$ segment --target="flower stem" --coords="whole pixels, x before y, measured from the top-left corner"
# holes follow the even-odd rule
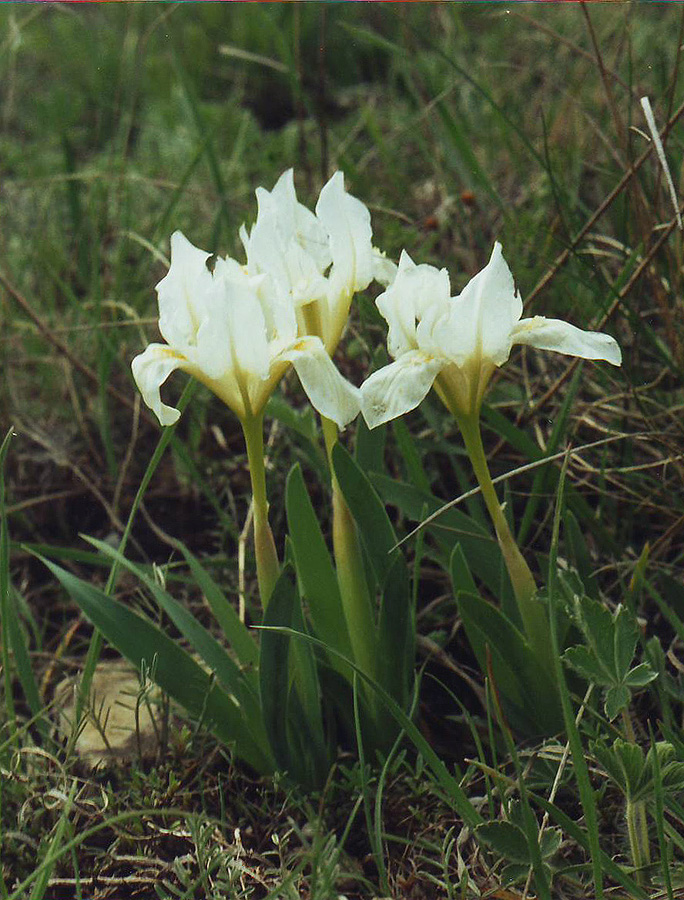
[[[548,618],[544,606],[536,597],[537,588],[533,575],[514,538],[497,497],[487,462],[481,436],[478,414],[465,415],[454,412],[486,506],[494,525],[497,537],[511,581],[527,639],[540,662],[548,665],[548,671],[552,673],[551,645]]]
[[[364,672],[373,678],[377,676],[376,628],[373,615],[373,605],[368,586],[357,528],[335,475],[332,463],[332,450],[337,440],[338,433],[336,424],[322,415],[321,419],[331,474],[333,505],[333,548],[344,616],[346,620],[355,661]]]
[[[266,490],[263,437],[263,415],[247,416],[241,421],[245,439],[252,490],[254,543],[257,568],[257,576],[262,607],[266,608],[276,582],[280,573],[280,566],[273,536],[268,519],[268,504]]]

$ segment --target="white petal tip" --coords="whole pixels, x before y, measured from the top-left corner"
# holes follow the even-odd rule
[[[608,335],[604,335],[607,338],[606,343],[604,360],[613,365],[619,367],[622,363],[622,353],[619,345],[615,339]]]
[[[180,417],[180,410],[163,403],[160,394],[160,387],[173,371],[183,366],[184,360],[178,357],[166,346],[157,344],[151,344],[144,351],[132,360],[131,366],[134,379],[146,405],[154,412],[162,426],[174,425]]]

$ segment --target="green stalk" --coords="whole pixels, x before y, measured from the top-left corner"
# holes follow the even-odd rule
[[[537,588],[533,575],[514,538],[497,497],[487,462],[481,436],[478,412],[466,416],[452,409],[456,418],[487,509],[494,525],[497,537],[511,581],[527,639],[540,662],[544,664],[549,672],[553,672],[553,665],[548,618],[544,606],[536,597]]]
[[[646,805],[645,800],[633,800],[627,796],[625,814],[632,861],[636,870],[636,878],[639,883],[642,879],[642,868],[651,862]],[[621,715],[625,736],[631,743],[637,744],[634,728],[627,708],[622,708]]]
[[[335,423],[322,416],[321,419],[331,474],[333,505],[333,547],[338,581],[345,619],[348,627],[355,662],[364,673],[371,677],[376,677],[377,657],[376,628],[373,615],[373,605],[368,586],[361,548],[356,526],[334,472],[332,464],[332,450],[338,438],[338,431]]]
[[[643,841],[643,835],[640,820],[640,812],[643,812],[643,802],[639,801],[634,801],[628,798],[626,802],[626,810],[625,814],[632,861],[636,870],[635,875],[638,883],[643,881],[643,874],[642,870],[646,862],[647,844],[645,848]]]
[[[266,608],[272,592],[280,573],[280,566],[273,536],[268,519],[268,506],[265,475],[263,433],[263,413],[255,416],[247,415],[241,421],[246,445],[253,500],[253,524],[255,553],[257,568],[257,576],[262,607]]]

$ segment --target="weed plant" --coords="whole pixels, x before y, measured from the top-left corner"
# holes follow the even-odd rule
[[[626,3],[537,6],[533,4],[3,4],[0,10],[0,407],[3,422],[0,558],[0,896],[4,898],[145,897],[175,898],[679,897],[684,889],[684,589],[682,236],[640,100],[649,97],[676,189],[681,179],[684,19],[680,5]],[[282,773],[260,778],[195,718],[166,706],[158,750],[90,770],[55,729],[61,678],[115,656],[36,554],[133,611],[142,610],[181,649],[189,649],[175,618],[152,602],[136,572],[218,638],[207,580],[199,582],[193,559],[248,624],[259,620],[256,568],[248,538],[249,478],[238,421],[204,388],[173,379],[165,390],[185,407],[178,426],[163,433],[135,390],[129,363],[157,334],[154,286],[167,272],[169,234],[178,229],[212,252],[239,257],[238,227],[254,220],[254,188],[272,185],[289,166],[296,170],[298,195],[309,207],[335,169],[371,210],[375,243],[396,260],[405,247],[416,261],[450,269],[453,290],[461,290],[501,240],[529,315],[541,313],[614,334],[624,351],[621,370],[520,348],[494,376],[481,414],[485,449],[519,545],[547,595],[558,724],[540,736],[523,705],[514,708],[496,656],[502,647],[473,637],[484,609],[467,597],[513,597],[493,560],[497,549],[455,423],[434,397],[378,435],[357,422],[343,436],[384,504],[414,573],[419,689],[398,738],[376,756],[357,744],[353,721],[334,746],[335,763],[317,790],[303,791]],[[277,546],[287,534],[285,483],[297,462],[327,538],[331,532],[326,461],[317,425],[294,379],[287,377],[267,407],[267,485]],[[355,384],[385,363],[385,328],[371,288],[355,299],[340,369]],[[158,660],[140,673],[142,704]],[[125,534],[130,571],[113,553]],[[445,501],[459,501],[415,532]]]

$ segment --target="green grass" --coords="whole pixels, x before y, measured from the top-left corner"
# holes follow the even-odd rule
[[[0,898],[40,898],[141,895],[168,898],[475,897],[505,887],[541,897],[623,896],[676,898],[684,883],[684,791],[660,760],[645,802],[652,863],[643,872],[632,871],[623,794],[591,749],[628,731],[643,750],[666,739],[684,763],[682,656],[684,531],[682,245],[662,171],[651,152],[639,99],[649,96],[660,129],[673,120],[664,145],[676,187],[682,170],[682,8],[676,4],[291,4],[3,4],[0,10],[0,389],[4,469],[0,490],[1,683],[0,724]],[[505,478],[506,497],[527,559],[548,583],[563,645],[580,642],[581,629],[564,617],[580,575],[587,593],[613,612],[620,602],[639,617],[635,662],[647,659],[659,677],[630,695],[626,719],[607,720],[601,689],[594,689],[579,713],[586,686],[566,665],[562,699],[571,752],[561,766],[565,740],[531,738],[479,672],[452,597],[450,571],[491,599],[500,587],[482,501],[472,495],[405,547],[420,581],[415,593],[421,685],[413,732],[383,764],[346,741],[324,789],[306,795],[280,777],[257,779],[208,734],[173,711],[157,757],[133,758],[93,773],[55,736],[52,710],[57,682],[100,654],[88,624],[30,550],[35,550],[131,607],[144,608],[174,639],[178,634],[130,576],[78,537],[82,533],[118,546],[135,507],[126,553],[211,630],[207,604],[177,550],[180,540],[236,605],[243,576],[247,615],[257,610],[255,569],[248,542],[244,570],[237,551],[250,497],[244,449],[235,418],[199,385],[151,478],[138,494],[161,435],[133,385],[129,360],[157,335],[155,285],[166,271],[169,234],[179,227],[197,246],[242,258],[236,229],[256,216],[255,187],[271,185],[286,167],[295,167],[299,197],[310,206],[333,169],[344,170],[348,189],[371,208],[375,242],[395,258],[406,247],[415,261],[448,267],[456,291],[482,266],[498,238],[531,314],[554,316],[615,334],[625,353],[621,370],[518,349],[493,382],[482,418],[492,474],[501,476],[574,446],[593,445],[567,458],[563,502],[553,529],[563,459]],[[435,399],[388,429],[385,451],[354,426],[346,435],[387,506],[400,539],[437,506],[474,486],[457,430]],[[327,484],[319,437],[294,381],[286,381],[272,406],[269,478],[273,527],[280,547],[286,534],[285,478],[298,461],[327,535]],[[372,289],[359,300],[340,360],[346,375],[358,384],[385,340]],[[460,790],[494,829],[460,825]],[[182,375],[165,392],[180,397]],[[457,540],[464,555],[449,562]]]

